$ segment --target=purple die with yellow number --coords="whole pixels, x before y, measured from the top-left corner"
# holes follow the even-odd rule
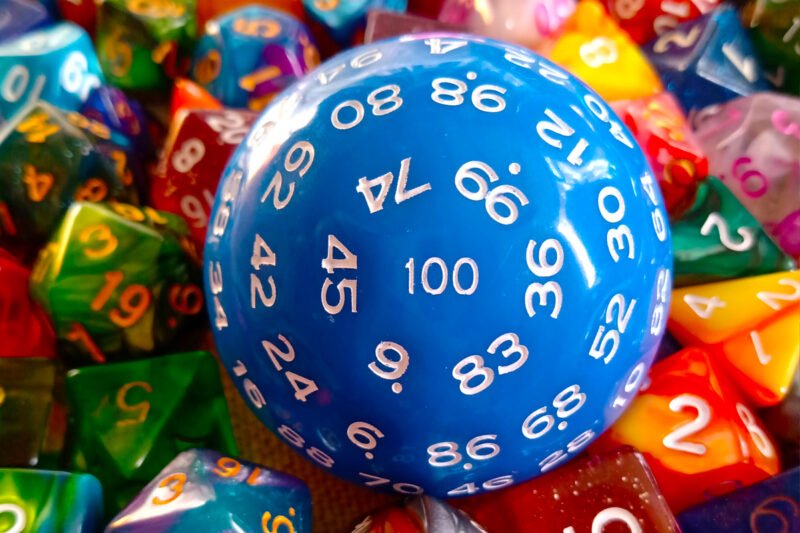
[[[215,451],[203,449],[191,449],[180,454],[160,472],[122,512],[116,516],[106,529],[106,533],[141,532],[162,533],[184,531],[262,531],[306,533],[311,532],[311,502],[309,490],[301,481],[289,475],[246,461],[229,457]]]
[[[195,51],[192,73],[193,78],[227,106],[238,107],[247,107],[258,110],[264,107],[275,95],[319,63],[319,55],[310,33],[304,24],[291,16],[278,11],[259,6],[248,6],[207,22],[205,32]]]
[[[407,0],[303,0],[303,5],[310,17],[323,26],[334,40],[343,46],[351,43],[356,34],[364,28],[368,12],[375,9],[403,12],[407,9]]]
[[[642,48],[658,72],[666,88],[674,93],[686,111],[724,102],[737,97],[768,89],[769,85],[764,75],[749,37],[739,20],[736,10],[732,7],[721,7],[706,15],[680,25],[675,29],[663,34]]]

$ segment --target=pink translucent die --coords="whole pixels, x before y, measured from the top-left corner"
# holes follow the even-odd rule
[[[757,219],[786,252],[796,257],[800,255],[800,143],[800,98],[772,93],[758,93],[753,95],[736,99],[719,106],[712,106],[702,110],[693,117],[696,138],[709,158],[709,174],[718,176]]]
[[[575,0],[445,0],[439,17],[441,21],[468,27],[473,32],[498,39],[513,42],[534,49],[540,47],[547,38],[553,36],[575,9]]]

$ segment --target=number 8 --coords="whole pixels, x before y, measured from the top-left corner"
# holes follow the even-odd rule
[[[756,447],[762,455],[768,458],[774,457],[774,449],[769,438],[758,424],[753,415],[747,407],[741,403],[737,403],[736,408],[738,415],[748,431]]]
[[[427,451],[430,456],[428,461],[430,465],[437,467],[448,467],[459,463],[463,456],[457,451],[458,445],[454,442],[441,442],[428,447]],[[444,461],[436,460],[448,456],[452,458]]]
[[[484,361],[482,357],[477,355],[472,355],[462,360],[453,368],[452,375],[454,378],[460,381],[459,387],[462,393],[466,395],[474,395],[481,392],[490,386],[494,378],[494,370],[484,367]],[[476,377],[482,378],[481,382],[475,386],[470,386],[469,383]],[[474,367],[468,372],[463,372],[463,369],[469,365]]]

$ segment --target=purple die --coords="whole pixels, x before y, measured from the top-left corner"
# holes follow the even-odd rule
[[[296,478],[247,461],[232,458],[211,450],[194,449],[182,453],[169,463],[107,527],[106,532],[140,532],[161,533],[183,531],[260,531],[292,531],[296,533],[311,533],[311,498],[307,487]]]

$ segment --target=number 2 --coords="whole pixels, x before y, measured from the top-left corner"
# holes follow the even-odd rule
[[[741,227],[736,230],[739,235],[742,239],[740,242],[734,242],[731,237],[729,228],[727,222],[716,212],[711,212],[701,228],[701,235],[706,236],[710,235],[714,227],[718,228],[720,241],[724,247],[736,252],[743,252],[752,248],[755,243],[755,236],[753,228]]]
[[[707,402],[700,397],[689,394],[682,394],[672,399],[669,404],[669,407],[672,412],[679,413],[687,407],[695,409],[698,413],[696,418],[679,426],[679,427],[663,438],[663,445],[670,449],[702,456],[706,453],[707,447],[703,444],[692,442],[682,441],[687,437],[691,436],[702,430],[707,426],[711,419],[711,409]]]

